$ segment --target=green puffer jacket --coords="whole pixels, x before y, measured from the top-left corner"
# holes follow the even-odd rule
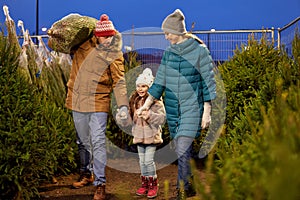
[[[203,110],[203,106],[204,102],[210,101],[216,98],[216,86],[213,69],[214,65],[209,51],[205,45],[203,44],[194,36],[179,44],[171,45],[165,51],[153,84],[147,92],[157,99],[159,99],[165,91],[165,106],[170,133],[172,138],[176,138],[180,136],[197,137],[200,135]]]

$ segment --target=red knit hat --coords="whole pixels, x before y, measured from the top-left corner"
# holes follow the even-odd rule
[[[102,14],[99,21],[96,23],[96,27],[94,33],[94,35],[98,37],[113,36],[116,34],[116,31],[112,22],[113,21],[110,21],[108,16],[106,14]]]

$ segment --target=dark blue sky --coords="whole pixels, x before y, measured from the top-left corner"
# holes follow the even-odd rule
[[[196,22],[194,30],[209,30],[213,28],[217,30],[244,29],[280,28],[300,16],[300,0],[210,0],[152,0],[148,1],[142,0],[50,0],[38,0],[39,4],[39,28],[45,27],[49,29],[54,22],[71,13],[76,13],[97,18],[104,13],[108,14],[116,27],[121,32],[131,29],[134,24],[134,28],[155,27],[160,27],[163,19],[177,8],[180,8],[186,16],[186,23],[188,31],[191,27],[192,22]],[[18,19],[23,21],[26,29],[31,33],[35,32],[36,26],[36,4],[37,0],[0,0],[2,7],[6,4],[9,8],[10,15],[17,24]],[[0,23],[4,24],[5,18],[3,10],[0,15]]]

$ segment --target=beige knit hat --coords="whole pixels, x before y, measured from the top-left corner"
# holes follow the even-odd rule
[[[167,16],[164,20],[162,24],[162,29],[165,33],[166,32],[178,35],[183,35],[187,33],[186,28],[185,21],[185,17],[181,10],[180,9],[176,9],[173,13]]]
[[[112,22],[113,21],[110,21],[108,16],[106,14],[102,14],[99,21],[96,23],[96,27],[94,33],[94,35],[98,37],[113,36],[116,34],[116,31]]]
[[[140,84],[144,84],[148,86],[150,88],[153,83],[154,79],[153,75],[152,74],[152,70],[149,68],[145,68],[142,73],[138,76],[136,81],[136,85]]]

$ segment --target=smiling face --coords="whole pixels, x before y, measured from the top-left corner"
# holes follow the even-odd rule
[[[177,35],[170,33],[166,32],[164,33],[165,35],[165,39],[167,40],[172,44],[177,44],[183,41],[184,39],[185,38],[181,35]]]
[[[138,94],[140,97],[144,97],[146,95],[149,88],[146,84],[137,84],[136,86],[136,90]]]
[[[111,44],[113,37],[114,36],[106,36],[102,37],[97,37],[99,43],[106,47],[107,47]]]

